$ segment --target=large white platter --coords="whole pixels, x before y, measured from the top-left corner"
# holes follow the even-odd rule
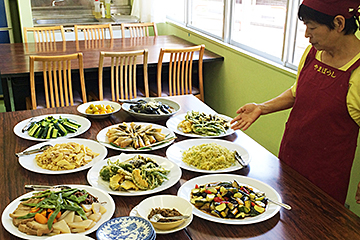
[[[107,210],[107,211],[96,224],[94,227],[82,233],[78,233],[78,235],[87,235],[95,231],[99,228],[101,224],[109,220],[113,215],[115,211],[115,205],[114,201],[111,196],[107,193],[99,189],[94,188],[90,186],[82,185],[66,185],[74,188],[83,189],[87,191],[94,196],[98,198],[99,202],[107,202],[103,205]],[[12,218],[8,215],[15,210],[20,203],[21,199],[30,197],[33,195],[34,191],[25,194],[17,198],[10,203],[3,211],[1,220],[4,227],[7,231],[16,236],[20,238],[34,240],[46,239],[50,236],[38,236],[28,235],[19,231],[12,223]]]
[[[231,181],[236,180],[242,185],[246,185],[252,187],[256,191],[260,191],[265,193],[268,198],[276,201],[281,202],[281,198],[277,191],[267,184],[262,182],[258,180],[247,177],[238,175],[226,174],[212,174],[194,178],[188,181],[179,188],[177,195],[190,201],[190,197],[191,191],[195,186],[196,184],[201,185],[203,184],[221,181]],[[270,203],[267,206],[266,211],[258,216],[241,219],[229,219],[219,218],[206,213],[201,211],[194,206],[193,214],[199,217],[209,221],[226,224],[238,225],[242,225],[258,223],[269,219],[276,215],[280,211],[280,206]]]
[[[250,156],[247,150],[239,145],[235,144],[235,143],[224,140],[218,139],[190,139],[188,140],[184,140],[176,143],[172,145],[167,149],[166,154],[167,158],[175,163],[182,168],[191,171],[205,173],[224,173],[238,170],[243,168],[237,161],[235,165],[225,169],[213,170],[205,170],[199,169],[189,165],[182,161],[182,153],[187,150],[191,147],[203,144],[214,143],[225,147],[231,151],[236,150],[247,165],[250,163]]]
[[[184,114],[179,114],[172,117],[166,122],[166,126],[171,130],[180,135],[187,136],[185,137],[204,138],[218,138],[227,136],[232,134],[233,132],[234,134],[234,130],[230,128],[223,134],[218,135],[220,136],[206,136],[190,133],[185,133],[178,129],[178,127],[179,123],[185,119],[186,113],[182,113]],[[215,114],[227,120],[231,121],[233,119],[232,118],[225,115],[219,114]]]
[[[56,138],[57,140],[69,138],[77,136],[82,134],[87,131],[90,127],[91,126],[91,122],[86,118],[78,115],[68,114],[51,114],[47,115],[43,115],[35,117],[32,121],[35,120],[35,121],[39,121],[49,116],[53,116],[55,119],[59,119],[60,117],[64,118],[68,118],[75,121],[81,125],[81,127],[74,133],[69,133],[65,136]],[[47,141],[50,139],[45,139],[37,138],[29,136],[27,131],[23,132],[22,131],[23,128],[29,123],[31,119],[29,118],[28,118],[16,124],[13,130],[14,132],[18,137],[30,140],[39,141]]]
[[[156,146],[155,146],[150,149],[144,149],[138,150],[140,149],[135,149],[132,147],[121,148],[113,146],[109,143],[108,137],[106,135],[109,129],[117,127],[120,124],[116,124],[107,127],[101,130],[97,135],[97,140],[102,144],[107,147],[115,150],[124,151],[129,151],[142,152],[156,150],[167,146],[174,142],[175,139],[172,140],[166,143]],[[159,128],[161,129],[161,133],[167,135],[166,139],[167,138],[173,137],[175,136],[174,132],[163,126],[157,124],[141,122],[133,122],[138,125],[143,125],[147,126],[148,125],[152,125],[154,129],[155,128]],[[130,125],[130,122],[125,123]]]
[[[153,159],[160,165],[164,168],[171,171],[167,174],[168,180],[164,181],[162,185],[151,190],[141,191],[136,191],[132,190],[128,191],[115,191],[109,188],[109,182],[103,180],[99,175],[99,173],[103,166],[107,166],[107,161],[108,159],[113,162],[117,160],[124,161],[130,159],[138,154],[126,154],[122,153],[122,154],[109,158],[96,164],[88,171],[87,178],[88,182],[94,187],[98,188],[107,192],[113,195],[128,196],[136,196],[152,194],[158,192],[162,191],[171,187],[176,184],[179,180],[182,174],[181,169],[174,163],[163,157],[157,155],[147,154],[141,154],[141,156],[148,157]]]
[[[19,164],[26,169],[30,171],[39,173],[44,174],[66,174],[81,171],[89,168],[98,162],[104,159],[107,155],[107,149],[102,145],[95,141],[87,139],[75,138],[70,139],[58,139],[40,143],[34,145],[24,150],[30,150],[39,148],[44,145],[49,144],[54,146],[57,144],[72,142],[74,142],[89,148],[94,152],[100,154],[91,161],[91,162],[81,167],[70,170],[57,171],[47,170],[49,169],[44,169],[37,165],[35,158],[36,155],[42,153],[37,153],[29,155],[24,155],[19,158]]]

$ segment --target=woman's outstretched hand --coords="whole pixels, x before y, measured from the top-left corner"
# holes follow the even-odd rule
[[[254,103],[249,103],[239,108],[236,113],[240,114],[234,118],[230,123],[232,124],[231,129],[236,130],[240,129],[245,130],[249,128],[251,124],[257,120],[262,113],[262,111],[259,105]]]

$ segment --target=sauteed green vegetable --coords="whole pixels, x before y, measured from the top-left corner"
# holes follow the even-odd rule
[[[188,111],[185,117],[185,120],[181,121],[178,125],[178,129],[186,133],[192,133],[205,136],[218,136],[225,133],[230,127],[229,121],[217,115],[207,114],[202,112],[202,113],[194,111]]]

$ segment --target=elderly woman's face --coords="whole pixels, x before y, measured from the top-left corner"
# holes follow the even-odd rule
[[[333,47],[336,42],[336,38],[335,32],[337,31],[331,30],[325,25],[312,21],[303,21],[306,26],[305,37],[310,39],[309,40],[310,44],[311,44],[318,50],[328,50],[326,49]]]

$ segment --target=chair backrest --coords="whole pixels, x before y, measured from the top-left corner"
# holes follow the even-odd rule
[[[137,92],[138,90],[136,82],[136,69],[138,61],[137,62],[138,57],[143,57],[142,66],[143,64],[144,88],[145,96],[149,98],[148,75],[147,65],[148,59],[148,49],[133,51],[125,52],[100,52],[99,69],[99,100],[103,100],[103,75],[104,59],[108,57],[111,61],[111,65],[110,76],[112,101],[117,101],[120,99],[132,99],[137,97]]]
[[[31,101],[32,109],[36,109],[37,107],[35,85],[35,62],[40,62],[42,65],[43,76],[45,96],[46,108],[57,107],[70,106],[74,104],[71,73],[71,60],[77,60],[79,69],[79,73],[80,83],[82,95],[82,100],[85,104],[87,102],[83,68],[83,57],[82,53],[76,53],[74,54],[54,56],[30,56],[30,79]]]
[[[33,32],[34,38],[35,43],[54,42],[55,42],[55,34],[56,32],[60,32],[61,33],[62,41],[65,41],[65,35],[64,31],[63,26],[54,26],[50,27],[24,27],[24,42],[27,43],[28,41],[28,35],[27,37],[28,32]]]
[[[193,94],[192,90],[193,86],[193,82],[192,78],[193,74],[193,61],[194,53],[198,51],[198,70],[199,90],[200,94],[196,96],[204,102],[203,77],[203,56],[205,48],[205,45],[198,45],[200,46],[189,47],[178,49],[167,49],[161,48],[160,51],[157,68],[157,93],[159,97],[162,95],[162,85],[161,87],[162,79],[162,67],[163,63],[164,55],[169,55],[169,71],[168,80],[169,90],[168,94],[172,96],[189,94]]]
[[[97,25],[76,25],[74,26],[75,36],[76,41],[80,40],[79,39],[79,31],[82,31],[84,36],[84,40],[93,40],[106,39],[106,30],[110,31],[109,32],[110,39],[114,38],[113,37],[113,33],[112,26],[111,24],[101,24]]]
[[[129,29],[130,37],[145,37],[150,36],[149,31],[149,27],[152,28],[153,28],[153,32],[154,36],[158,36],[156,25],[156,24],[152,22],[150,23],[122,23],[121,26],[122,38],[125,38],[126,36],[125,32],[127,28],[128,31]]]

